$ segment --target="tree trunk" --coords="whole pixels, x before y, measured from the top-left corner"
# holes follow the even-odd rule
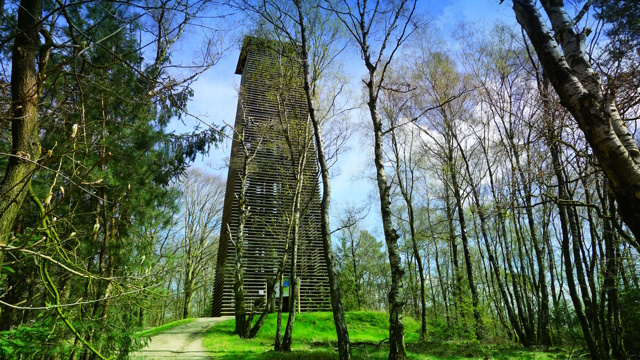
[[[403,0],[394,7],[390,7],[386,10],[379,9],[377,1],[373,11],[367,9],[367,1],[357,2],[357,13],[345,13],[337,10],[329,3],[332,10],[354,38],[358,45],[364,64],[368,71],[368,78],[364,80],[367,90],[367,104],[372,122],[374,159],[379,197],[382,222],[388,252],[391,276],[391,285],[389,291],[389,315],[390,319],[389,332],[389,360],[406,359],[406,349],[404,339],[404,326],[402,320],[402,315],[404,303],[403,288],[403,280],[404,272],[398,246],[399,235],[393,226],[391,209],[390,190],[385,170],[383,147],[383,138],[384,134],[381,120],[378,113],[378,95],[383,86],[384,75],[396,51],[412,32],[407,30],[413,24],[412,17],[416,7],[416,1],[410,2]],[[375,19],[376,26],[382,25],[379,30],[382,35],[379,39],[373,38],[380,41],[380,51],[372,56],[372,51],[369,43],[371,35],[370,31]],[[375,16],[390,16],[383,21]],[[384,52],[389,45],[388,53]]]
[[[393,228],[390,195],[390,187],[387,182],[383,155],[382,124],[377,112],[377,98],[372,81],[367,83],[369,91],[369,108],[374,130],[374,158],[376,169],[376,174],[385,239],[387,245],[391,274],[391,287],[389,293],[389,305],[390,321],[389,338],[390,350],[389,359],[406,359],[406,351],[404,339],[404,326],[402,320],[402,315],[404,303],[403,296],[403,280],[404,272],[398,246],[399,235],[394,227]],[[375,74],[370,73],[370,79],[375,79]]]
[[[183,288],[184,296],[182,316],[182,319],[188,318],[190,315],[190,307],[193,295],[194,282],[195,280],[193,277],[193,271],[192,267],[188,261],[188,265],[185,270],[185,278]]]
[[[620,239],[615,234],[609,220],[605,220],[605,235],[606,259],[605,282],[604,286],[607,295],[609,328],[611,339],[611,345],[613,358],[618,359],[628,359],[629,357],[623,343],[623,328],[621,322],[620,308],[618,294],[618,286],[619,282],[618,275],[621,269],[620,252],[619,245]],[[616,211],[613,194],[608,194],[609,214],[615,219],[616,215]]]
[[[300,1],[295,1],[296,8],[298,9],[301,37],[302,60],[304,80],[303,86],[305,93],[309,115],[314,131],[314,136],[318,161],[320,168],[323,188],[321,204],[321,231],[323,243],[323,252],[327,266],[329,281],[329,286],[334,323],[336,330],[338,341],[338,347],[339,359],[343,360],[347,360],[351,359],[349,336],[344,315],[343,307],[341,299],[341,295],[332,247],[329,211],[330,207],[331,191],[329,172],[325,154],[320,125],[315,113],[315,107],[313,106],[310,82],[310,76],[308,50],[307,46],[306,27]],[[358,303],[360,307],[360,299],[358,295]]]
[[[540,305],[538,316],[538,327],[541,343],[547,347],[551,345],[550,341],[549,322],[549,299],[548,288],[546,280],[546,273],[547,273],[545,261],[543,254],[543,247],[540,243],[533,214],[531,182],[526,177],[522,166],[519,161],[520,155],[517,147],[514,143],[511,137],[509,141],[513,151],[517,170],[520,177],[524,193],[525,211],[529,227],[530,238],[534,248],[536,258],[536,262],[538,266],[538,287],[540,291],[539,297]],[[526,167],[530,170],[530,165]],[[535,295],[538,296],[538,291]]]
[[[559,155],[559,147],[550,133],[548,140],[554,170],[558,184],[559,211],[562,235],[562,240],[561,244],[565,265],[565,272],[570,295],[580,325],[582,329],[586,344],[590,352],[592,359],[597,360],[603,359],[599,351],[590,329],[588,320],[583,311],[582,305],[575,284],[570,249],[569,226],[569,216],[566,207],[562,202],[567,200],[564,176],[562,170]]]
[[[251,154],[245,142],[245,129],[248,119],[242,118],[243,122],[242,129],[236,135],[237,140],[242,148],[243,153],[242,162],[242,167],[240,175],[240,187],[238,195],[237,193],[239,215],[235,242],[233,240],[230,228],[227,228],[235,250],[234,275],[234,297],[235,331],[240,337],[245,338],[249,336],[249,327],[252,325],[247,323],[245,302],[244,283],[244,267],[243,263],[244,257],[243,250],[245,234],[244,229],[249,214],[249,210],[246,203],[246,197],[247,181],[249,174],[249,165],[256,153]]]
[[[300,212],[299,203],[293,216],[294,216],[293,234],[292,243],[292,251],[290,263],[291,269],[290,268],[289,287],[289,306],[288,317],[282,344],[282,350],[287,351],[291,351],[292,339],[292,334],[294,325],[297,306],[297,293],[298,289],[297,268],[297,262],[299,227]]]
[[[454,219],[454,215],[449,192],[449,187],[445,186],[445,194],[446,216],[448,223],[449,230],[448,233],[451,257],[452,261],[452,275],[454,279],[453,292],[454,319],[457,325],[459,325],[458,316],[465,318],[465,313],[464,308],[460,307],[462,303],[462,275],[459,266],[457,240],[453,223]]]
[[[282,277],[279,280],[280,289],[279,296],[279,300],[277,314],[277,318],[276,333],[274,343],[274,351],[281,351],[282,349],[281,337],[282,315],[283,292],[283,282]]]
[[[287,351],[291,351],[292,339],[292,334],[295,321],[295,317],[298,300],[297,294],[298,290],[297,264],[300,229],[301,211],[302,213],[301,205],[304,183],[304,176],[303,172],[307,159],[307,151],[309,147],[305,140],[304,148],[301,153],[296,153],[291,139],[285,136],[288,144],[291,157],[292,168],[297,169],[293,174],[295,181],[295,190],[292,207],[292,222],[290,226],[291,231],[288,234],[292,232],[291,243],[290,275],[289,282],[289,314],[282,344],[282,350]],[[305,130],[308,130],[308,121],[307,121]]]
[[[436,268],[438,276],[438,281],[440,289],[442,293],[443,301],[445,309],[445,313],[447,326],[450,326],[449,306],[447,299],[447,293],[444,284],[444,278],[442,274],[440,265],[439,261],[438,248],[436,243],[434,241],[434,247]],[[432,239],[436,239],[434,231],[434,227],[431,220],[429,202],[427,195],[427,223],[430,230],[431,235]],[[429,278],[431,283],[431,275]],[[434,305],[435,307],[435,300]]]
[[[38,133],[38,104],[39,88],[36,67],[36,59],[40,41],[38,32],[40,25],[42,6],[42,0],[23,0],[18,7],[18,18],[17,31],[12,51],[11,80],[11,92],[12,100],[10,109],[12,118],[11,122],[12,144],[11,155],[0,188],[0,246],[8,243],[12,234],[14,222],[23,203],[31,180],[34,174],[40,153],[40,147]],[[2,267],[4,251],[0,251],[0,273]],[[42,46],[41,51],[49,51]]]
[[[475,206],[480,222],[480,230],[487,254],[491,269],[493,269],[498,287],[506,308],[508,318],[512,328],[516,333],[520,342],[526,347],[532,345],[522,329],[514,311],[509,298],[504,284],[500,276],[500,267],[496,260],[493,252],[490,238],[487,229],[487,216],[480,202],[480,197],[475,183],[471,183],[471,192]],[[462,156],[461,156],[465,166],[466,172],[470,182],[472,182],[472,172],[467,158],[457,137],[456,142]],[[493,182],[492,171],[489,170],[491,184]],[[487,166],[491,166],[487,156]],[[487,155],[485,151],[485,156]]]
[[[275,288],[276,284],[279,284],[280,289],[278,302],[277,313],[278,322],[274,350],[281,350],[280,334],[281,326],[281,319],[283,295],[282,286],[282,279],[288,255],[290,243],[287,238],[283,252],[283,256],[277,269],[275,276],[271,282],[273,285],[270,287],[268,286],[267,300],[262,313],[256,322],[250,330],[248,338],[254,338],[264,323],[265,320],[268,313],[271,312],[269,304],[275,303]]]
[[[640,153],[633,137],[617,111],[614,96],[605,93],[600,79],[591,66],[585,44],[587,36],[584,32],[577,33],[574,20],[569,17],[562,2],[547,0],[540,1],[552,25],[553,33],[549,30],[533,0],[513,0],[513,7],[517,20],[526,32],[533,45],[544,70],[557,93],[563,105],[571,114],[584,134],[610,183],[609,184],[616,198],[622,218],[634,234],[636,239],[640,239]],[[638,248],[634,240],[634,247]]]
[[[581,251],[583,240],[581,230],[578,225],[576,210],[574,206],[565,206],[567,213],[570,232],[572,235],[572,244],[571,248],[574,257],[573,262],[575,265],[576,276],[578,283],[581,298],[584,305],[585,323],[590,334],[589,336],[595,347],[597,354],[591,353],[592,358],[597,359],[609,359],[608,355],[604,351],[602,340],[600,334],[596,308],[595,307],[593,296],[590,292],[585,275],[584,263]],[[570,201],[574,199],[571,193],[565,185],[565,200]]]
[[[235,333],[241,337],[245,337],[247,331],[245,302],[244,289],[244,280],[243,273],[244,269],[243,262],[244,228],[247,216],[246,201],[245,194],[248,164],[245,157],[243,173],[241,176],[240,193],[238,197],[239,209],[240,210],[237,230],[236,231],[236,238],[234,244],[235,249],[234,278],[234,308],[236,324],[235,325]]]
[[[436,245],[435,247],[435,255],[436,267],[438,275],[438,279],[442,295],[445,308],[445,312],[447,327],[451,327],[449,311],[449,306],[447,298],[447,292],[445,288],[444,281],[440,267],[439,261],[438,258],[438,250]]]
[[[410,157],[409,164],[404,164],[410,168],[406,171],[410,172],[411,179],[404,182],[400,169],[400,159],[399,150],[396,137],[395,127],[391,127],[391,137],[395,158],[395,167],[396,177],[401,194],[407,206],[408,220],[412,245],[413,255],[415,257],[420,281],[420,302],[421,306],[420,310],[421,326],[420,339],[425,340],[427,333],[426,311],[425,288],[425,282],[424,269],[421,256],[419,250],[416,236],[414,212],[412,199],[413,187],[413,165]],[[409,146],[413,145],[412,140]]]
[[[477,339],[483,339],[483,326],[481,317],[479,311],[479,300],[476,285],[474,279],[467,234],[466,223],[459,184],[457,178],[456,170],[453,167],[453,160],[450,155],[450,176],[453,193],[458,213],[458,218],[460,226],[460,234],[463,247],[463,253],[465,261],[467,276],[472,297],[473,313],[475,321],[475,335]]]

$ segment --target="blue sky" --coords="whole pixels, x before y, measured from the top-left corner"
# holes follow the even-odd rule
[[[362,139],[360,133],[354,133],[350,143],[351,150],[341,156],[337,165],[337,171],[332,180],[332,227],[339,225],[335,217],[349,203],[360,204],[367,203],[371,204],[371,209],[363,225],[378,237],[382,236],[378,207],[377,190],[373,181],[365,178],[362,174],[370,173],[372,166],[372,155],[363,152],[369,150],[367,138]],[[237,88],[241,77],[234,74],[239,52],[239,46],[233,44],[222,60],[212,68],[203,74],[192,86],[195,93],[188,110],[210,124],[223,125],[224,123],[233,124],[237,103]],[[513,12],[508,1],[500,5],[498,0],[457,0],[451,1],[419,0],[420,11],[425,12],[434,20],[433,24],[448,41],[452,41],[450,35],[458,23],[463,21],[482,26],[490,26],[497,21],[517,26]],[[227,174],[226,162],[230,152],[230,142],[226,141],[220,148],[211,150],[208,156],[199,158],[193,166],[200,167],[210,166],[224,178]],[[198,31],[193,31],[187,40],[180,44],[179,58],[188,58],[195,55],[195,51],[188,51],[189,45],[198,42]],[[176,121],[171,124],[171,129],[179,133],[192,131],[199,121],[189,117],[184,124]],[[360,63],[354,61],[347,71],[358,77],[365,72]],[[357,110],[352,113],[355,122],[368,120],[363,112]]]

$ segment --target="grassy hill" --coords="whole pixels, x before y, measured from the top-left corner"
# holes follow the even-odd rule
[[[335,329],[331,312],[326,312],[297,314],[293,334],[293,352],[288,354],[272,351],[276,324],[276,315],[272,314],[268,316],[263,327],[254,339],[244,340],[234,335],[235,320],[226,321],[213,326],[206,334],[203,345],[215,359],[311,359],[337,359]],[[467,342],[455,341],[419,341],[419,332],[420,324],[411,318],[404,318],[406,343],[409,359],[456,359],[460,358],[499,359],[563,359],[567,356],[561,352],[548,353],[526,350],[519,346],[507,343],[499,344],[485,344],[472,341]],[[388,359],[388,346],[383,340],[388,339],[388,313],[362,311],[360,312],[348,312],[346,316],[354,359]],[[287,318],[288,314],[283,314],[283,334]]]

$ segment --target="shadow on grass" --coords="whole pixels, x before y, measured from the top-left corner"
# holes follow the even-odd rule
[[[160,326],[140,331],[134,334],[134,337],[140,338],[153,336],[158,334],[164,332],[170,333],[169,330],[179,327],[182,325],[187,324],[196,320],[195,318],[188,318],[186,319],[179,320]],[[181,330],[172,330],[177,332],[179,334]]]
[[[407,343],[407,359],[430,359],[434,360],[445,359],[519,359],[530,360],[553,359],[567,359],[566,355],[562,352],[539,352],[511,346],[488,346],[465,342],[458,343],[448,342],[435,342],[424,341]],[[321,360],[338,360],[337,349],[329,344],[310,344],[313,349],[305,350],[295,350],[289,353],[272,351],[273,344],[267,344],[269,350],[261,352],[223,350],[209,353],[214,359],[235,360],[246,360],[250,359],[265,360],[291,360],[298,359]],[[352,346],[352,352],[353,359],[381,360],[388,358],[388,344],[380,346],[368,345]]]
[[[265,353],[249,354],[245,352],[230,352],[228,351],[220,353],[209,353],[214,359],[235,360],[246,360],[250,359],[263,360],[298,360],[296,359],[305,360],[338,360],[338,354],[330,350],[299,350],[288,353],[284,352],[277,352],[273,350]]]
[[[232,359],[285,360],[300,359],[321,360],[338,359],[335,331],[331,327],[331,319],[324,313],[310,313],[297,315],[293,343],[293,352],[287,353],[273,351],[273,335],[275,331],[275,318],[268,318],[263,328],[256,338],[247,340],[234,335],[235,321],[221,322],[208,330],[203,343],[209,354],[215,359]],[[543,352],[538,349],[526,349],[519,345],[497,339],[488,340],[484,342],[470,341],[438,341],[434,339],[427,341],[418,341],[419,325],[413,321],[407,321],[409,325],[406,338],[407,358],[411,360],[424,359],[434,360],[447,359],[516,359],[539,360],[567,359],[567,355],[563,351],[551,352]],[[388,358],[389,350],[388,343],[380,341],[388,336],[388,327],[385,314],[357,312],[348,314],[350,335],[352,342],[352,359],[382,360]]]
[[[273,351],[273,340],[269,341],[263,338],[256,338],[249,340],[241,339],[233,334],[233,326],[223,326],[210,328],[207,335],[212,335],[211,339],[225,339],[225,346],[216,346],[214,351],[210,345],[207,353],[215,359],[232,360],[247,360],[251,359],[262,360],[292,360],[296,359],[323,360],[338,360],[338,353],[327,343],[307,343],[303,341],[295,341],[295,346],[301,346],[312,347],[309,349],[295,349],[291,352],[283,352]]]
[[[528,349],[516,344],[481,344],[475,341],[419,341],[417,342],[407,343],[407,352],[415,354],[428,355],[430,359],[462,359],[466,358],[477,359],[520,359],[529,360],[552,359],[567,359],[566,355],[562,350],[544,352],[533,349]]]

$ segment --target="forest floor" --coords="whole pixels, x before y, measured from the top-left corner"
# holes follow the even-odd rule
[[[331,313],[304,313],[296,315],[293,337],[292,353],[273,352],[274,337],[276,326],[276,314],[269,315],[256,338],[248,340],[241,339],[233,334],[236,320],[223,321],[213,326],[207,331],[202,344],[210,356],[216,359],[238,360],[247,359],[276,360],[289,360],[298,359],[313,360],[338,359],[335,329]],[[437,332],[442,330],[433,329],[427,341],[419,340],[420,324],[412,318],[404,317],[406,346],[409,359],[534,359],[538,360],[567,359],[567,353],[561,349],[545,352],[534,349],[526,349],[505,339],[493,339],[482,342],[472,341],[438,339]],[[352,345],[352,355],[354,359],[387,359],[389,349],[386,340],[388,336],[388,313],[360,311],[346,313],[347,324]],[[283,334],[288,314],[283,314],[282,319]]]
[[[203,337],[206,331],[215,324],[231,319],[231,317],[222,317],[220,318],[198,318],[191,321],[169,329],[151,337],[147,346],[132,356],[133,359],[210,359],[202,345]]]

